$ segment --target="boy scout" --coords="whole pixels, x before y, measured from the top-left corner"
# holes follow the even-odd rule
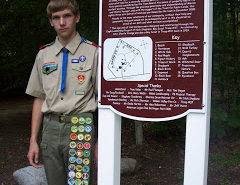
[[[71,126],[76,123],[84,124],[85,123],[90,124],[93,117],[91,113],[96,110],[97,104],[97,61],[98,55],[97,46],[83,38],[76,30],[76,24],[80,21],[79,7],[76,0],[50,0],[47,9],[50,24],[55,30],[57,34],[55,42],[41,47],[35,61],[26,91],[26,93],[34,97],[33,108],[32,112],[31,135],[29,151],[27,156],[31,165],[39,169],[39,148],[37,140],[42,121],[43,119],[43,129],[41,146],[42,150],[44,164],[48,182],[49,185],[64,185],[74,183],[74,177],[77,177],[76,183],[88,184],[88,174],[83,172],[89,171],[88,165],[90,160],[86,159],[83,168],[78,164],[79,171],[74,171],[76,168],[73,163],[78,161],[75,157],[77,154],[84,155],[80,150],[74,153],[76,145],[75,139],[84,140],[84,135],[80,138],[80,134],[77,136],[78,126]],[[91,142],[84,143],[85,148],[89,149]],[[88,142],[91,138],[90,134],[86,134],[85,138]],[[86,127],[86,132],[91,132],[91,126],[88,125],[88,130]],[[86,150],[84,156],[89,156],[90,152]],[[82,147],[78,142],[76,147]],[[73,156],[69,159],[69,153]],[[73,150],[69,151],[69,146]],[[83,177],[82,182],[79,177]],[[72,170],[70,174],[69,170]]]

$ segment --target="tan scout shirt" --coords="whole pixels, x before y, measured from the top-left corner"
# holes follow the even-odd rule
[[[39,51],[35,61],[26,91],[26,93],[32,96],[44,99],[42,110],[43,113],[68,114],[88,112],[93,112],[97,106],[97,71],[98,51],[97,47],[92,45],[92,43],[86,40],[80,44],[81,40],[81,37],[78,32],[75,38],[65,47],[69,50],[66,77],[66,86],[64,90],[64,94],[60,93],[61,84],[61,80],[63,52],[61,50],[63,47],[56,37],[55,43]]]

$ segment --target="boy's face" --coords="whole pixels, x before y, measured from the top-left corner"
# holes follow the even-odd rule
[[[52,13],[52,17],[50,18],[49,19],[51,26],[53,26],[56,31],[58,36],[60,40],[65,41],[69,41],[75,36],[76,32],[76,23],[78,23],[80,19],[80,15],[74,16],[74,15],[70,9],[65,9],[65,10]]]

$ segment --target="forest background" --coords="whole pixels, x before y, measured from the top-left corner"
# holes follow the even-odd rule
[[[0,96],[16,96],[24,94],[30,73],[39,47],[45,44],[52,42],[55,38],[55,31],[51,28],[46,15],[46,5],[49,0],[43,0],[40,2],[33,0],[1,0],[0,5],[0,36],[1,40],[0,49]],[[214,29],[213,36],[213,74],[212,97],[211,132],[211,137],[215,137],[220,138],[234,134],[240,134],[240,116],[239,112],[240,108],[240,57],[239,16],[240,1],[236,0],[214,0],[214,21],[213,25]],[[94,42],[98,43],[98,14],[99,0],[91,0],[89,1],[79,1],[81,14],[81,19],[77,29],[85,38]],[[150,129],[157,130],[162,133],[166,133],[170,125],[162,123],[150,124]],[[184,130],[184,126],[179,126]]]

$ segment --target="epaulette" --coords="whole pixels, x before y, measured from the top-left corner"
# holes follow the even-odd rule
[[[96,47],[99,47],[97,44],[87,40],[85,40],[86,43],[92,45]]]
[[[41,50],[45,48],[54,44],[54,42],[51,42],[51,43],[44,45],[39,48],[39,50]]]

